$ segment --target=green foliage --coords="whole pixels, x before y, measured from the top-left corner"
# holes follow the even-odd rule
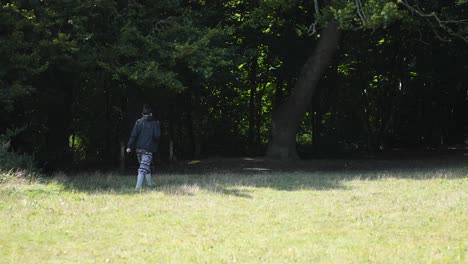
[[[32,157],[30,155],[17,153],[11,149],[10,143],[12,138],[24,129],[16,129],[14,130],[7,130],[5,134],[0,134],[0,171],[21,170],[28,170],[30,171],[34,169],[34,165]]]
[[[316,44],[319,34],[311,34],[311,24],[316,22],[318,32],[330,21],[337,20],[344,31],[340,52],[334,63],[324,75],[311,107],[316,116],[308,116],[299,129],[299,144],[317,144],[324,141],[376,146],[383,142],[424,144],[441,133],[452,142],[459,142],[466,129],[466,116],[462,114],[464,92],[459,70],[466,68],[466,48],[460,40],[466,35],[466,1],[407,1],[412,5],[408,8],[400,1],[369,0],[353,1],[320,1],[320,14],[316,17],[314,1],[277,0],[273,1],[137,1],[86,0],[80,1],[4,1],[0,6],[0,133],[5,133],[8,128],[25,127],[8,148],[33,155],[39,160],[59,159],[58,163],[66,166],[67,153],[74,152],[74,160],[115,163],[119,156],[119,143],[127,139],[131,124],[138,117],[141,103],[149,103],[156,107],[163,126],[162,148],[167,151],[170,137],[180,157],[191,157],[197,139],[202,146],[202,155],[260,155],[268,140],[272,112],[292,91],[302,66]],[[435,112],[442,112],[440,119],[448,120],[443,129],[424,121]],[[70,134],[80,143],[71,150]]]
[[[333,1],[327,6],[321,9],[322,13],[319,20],[323,23],[326,23],[332,20],[338,21],[341,28],[344,29],[349,30],[372,29],[385,28],[395,21],[401,19],[402,15],[396,3],[392,1],[380,0],[354,1],[348,1],[336,0],[338,1]]]
[[[34,168],[34,162],[32,156],[25,154],[21,154],[14,152],[10,150],[10,142],[0,138],[0,171],[4,171],[20,169],[33,170]]]
[[[48,65],[41,57],[34,40],[42,37],[42,30],[37,19],[32,11],[19,8],[17,4],[13,2],[0,5],[0,102],[0,111],[12,112],[14,108],[14,104],[19,100],[30,94],[35,90],[32,85],[32,78],[39,73],[44,71]]]

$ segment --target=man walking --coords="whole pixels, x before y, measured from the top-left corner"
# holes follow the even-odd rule
[[[154,187],[154,183],[151,176],[151,165],[153,153],[157,152],[160,134],[160,125],[158,120],[153,117],[151,107],[148,105],[143,105],[142,118],[137,120],[132,130],[128,143],[127,154],[136,149],[136,152],[139,164],[137,181],[136,186],[136,190],[141,190],[144,178],[147,180],[148,186]]]

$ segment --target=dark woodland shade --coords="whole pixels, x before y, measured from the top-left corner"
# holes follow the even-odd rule
[[[341,17],[338,41],[328,36],[321,21],[330,18],[329,8],[352,10],[354,2],[337,0],[319,1],[322,14],[315,36],[306,31],[314,20],[314,1],[153,1],[151,5],[144,1],[87,1],[49,1],[45,4],[26,5],[26,1],[0,1],[0,91],[4,91],[0,97],[0,147],[10,141],[12,150],[34,156],[37,162],[48,160],[51,167],[67,166],[67,162],[114,166],[120,155],[120,142],[127,140],[136,116],[152,113],[161,122],[162,130],[158,158],[165,159],[171,153],[181,159],[199,156],[256,156],[265,154],[271,141],[270,153],[293,153],[297,149],[300,157],[310,157],[373,152],[396,148],[430,149],[465,143],[468,138],[468,77],[466,73],[468,50],[464,41],[450,36],[434,23],[415,16],[402,20],[407,15],[416,15],[400,7],[394,9],[387,20],[379,8],[388,4],[387,0],[362,1],[363,5],[372,4],[366,16],[375,18],[368,26],[376,26],[370,30],[355,24],[359,17]],[[429,14],[437,13],[443,21],[465,20],[467,4],[454,6],[453,1],[420,1],[418,6]],[[457,34],[467,36],[460,24],[452,23],[451,27]],[[309,60],[315,54],[328,56]],[[450,43],[439,38],[451,38]],[[324,45],[317,45],[322,38]]]

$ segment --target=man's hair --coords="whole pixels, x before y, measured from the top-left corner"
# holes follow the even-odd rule
[[[151,107],[147,104],[145,104],[144,106],[143,104],[142,113],[144,115],[148,115],[152,113],[152,111]]]

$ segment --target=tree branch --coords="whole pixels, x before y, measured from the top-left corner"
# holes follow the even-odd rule
[[[451,41],[446,39],[445,39],[440,36],[435,29],[435,27],[429,19],[433,19],[437,22],[438,26],[448,33],[448,34],[459,38],[466,42],[468,42],[468,37],[459,34],[449,27],[448,28],[447,24],[468,24],[468,19],[456,20],[444,20],[440,19],[438,15],[434,12],[428,13],[424,13],[416,4],[416,7],[411,6],[407,1],[408,0],[398,0],[397,2],[402,5],[404,6],[413,13],[415,13],[418,15],[427,19],[437,37],[438,38],[443,41]]]
[[[363,7],[361,0],[355,0],[356,4],[357,13],[363,23],[363,24],[367,22],[367,20],[364,12]]]
[[[314,0],[314,2],[315,14],[318,15],[319,13],[319,7],[318,0]]]
[[[310,26],[307,31],[307,34],[310,36],[314,35],[317,31],[316,32],[317,19],[320,13],[319,7],[318,0],[314,0],[314,4],[315,14],[314,21]]]

